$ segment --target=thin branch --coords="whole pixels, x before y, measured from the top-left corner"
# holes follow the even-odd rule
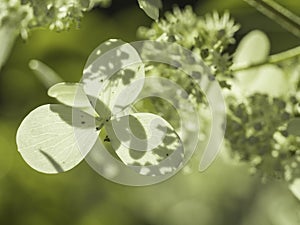
[[[272,0],[243,0],[245,1],[249,4],[254,7],[262,13],[267,16],[271,19],[276,22],[284,28],[296,36],[300,38],[300,17],[296,15],[284,7]]]
[[[294,48],[277,54],[271,55],[265,60],[260,62],[250,64],[242,65],[239,66],[239,65],[233,67],[232,70],[234,72],[243,71],[241,70],[246,70],[254,68],[268,64],[276,64],[289,59],[297,57],[300,57],[300,46]]]

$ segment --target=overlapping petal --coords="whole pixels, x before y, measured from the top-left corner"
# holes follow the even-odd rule
[[[88,97],[97,112],[101,118],[109,119],[113,115],[115,115],[121,112],[129,106],[136,98],[142,89],[143,87],[145,74],[144,70],[144,66],[139,54],[134,47],[120,40],[113,39],[105,42],[95,49],[91,54],[88,59],[84,69],[82,81],[84,91]],[[120,94],[126,90],[126,95],[122,95]]]
[[[116,153],[123,163],[129,166],[138,172],[144,175],[161,175],[176,170],[183,160],[183,144],[179,136],[170,124],[165,120],[159,116],[149,113],[134,113],[110,121],[110,122],[105,125],[106,130],[112,146]],[[158,164],[161,169],[155,169]]]

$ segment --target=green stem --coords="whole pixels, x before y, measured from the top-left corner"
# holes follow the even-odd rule
[[[95,120],[96,118],[96,129],[100,131],[103,127],[105,122],[105,120],[104,119],[100,117],[96,117]]]
[[[63,82],[63,79],[52,69],[47,65],[37,60],[30,60],[29,64],[29,68],[34,72],[37,77],[42,83],[47,88],[49,88],[55,84],[62,82]]]
[[[259,11],[280,25],[285,29],[292,33],[296,36],[300,38],[300,17],[299,17],[284,7],[272,0],[243,0],[245,1],[249,4],[254,7]]]
[[[1,69],[4,65],[6,61],[9,56],[14,44],[15,40],[17,37],[17,33],[15,29],[7,26],[4,26],[0,28],[0,38],[1,42],[0,47],[0,72],[1,70]]]
[[[300,46],[294,48],[277,54],[271,55],[265,60],[260,62],[250,64],[246,65],[236,66],[233,68],[232,69],[233,72],[237,72],[239,71],[246,70],[254,68],[268,64],[276,64],[283,61],[296,57],[299,57],[300,55]]]

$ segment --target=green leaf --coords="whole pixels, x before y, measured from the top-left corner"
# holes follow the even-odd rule
[[[237,81],[233,88],[239,87],[244,94],[250,95],[258,92],[268,94],[275,97],[285,94],[289,87],[284,73],[281,69],[274,65],[269,64],[262,66],[237,72],[235,74]],[[254,30],[245,36],[240,43],[235,53],[234,59],[234,63],[233,68],[237,68],[246,66],[266,61],[269,55],[270,47],[270,42],[267,36],[262,32],[258,30]],[[270,85],[270,80],[272,80],[272,85]]]
[[[300,136],[300,118],[294,118],[290,120],[288,124],[287,130],[289,134],[297,136]]]
[[[130,166],[140,174],[149,175],[160,175],[166,173],[172,172],[178,168],[183,159],[183,145],[181,139],[170,124],[162,118],[154,114],[148,113],[135,113],[130,115],[121,117],[117,119],[114,119],[105,125],[108,136],[112,146],[123,163]]]
[[[55,105],[44,105],[37,108],[28,114],[19,127],[17,133],[16,138],[18,149],[25,161],[33,168],[44,173],[57,173],[69,170],[76,166],[84,157],[86,153],[91,149],[98,135],[95,131],[94,118],[85,113],[75,109],[61,105],[53,104]],[[78,128],[75,133],[74,128]],[[85,149],[78,149],[85,147]]]
[[[257,63],[264,61],[268,57],[270,49],[270,42],[268,38],[265,33],[259,30],[255,30],[250,32],[243,38],[239,44],[237,49],[234,55],[234,63],[236,64],[240,64],[245,65]]]
[[[83,90],[82,84],[78,83],[69,83],[64,82],[56,84],[55,85],[49,88],[48,93],[49,96],[55,98],[60,102],[68,106],[80,108],[91,107],[89,100]]]
[[[146,14],[151,18],[154,20],[158,20],[159,16],[159,9],[162,8],[162,1],[160,0],[138,0],[139,5],[141,9],[143,9]]]
[[[294,181],[289,187],[291,191],[294,195],[294,196],[300,200],[300,179],[295,179]]]
[[[105,42],[95,49],[91,54],[88,59],[84,69],[83,79],[82,80],[84,91],[85,92],[95,108],[98,114],[103,118],[108,118],[121,112],[131,104],[137,97],[143,87],[145,74],[144,70],[144,66],[138,53],[134,47],[120,40],[111,39]]]
[[[258,30],[254,30],[249,33],[243,38],[239,44],[235,53],[233,61],[234,63],[233,67],[240,67],[262,62],[266,60],[269,54],[270,48],[270,42],[267,36],[263,32]],[[253,82],[257,77],[258,67],[253,69],[247,70],[236,73],[236,77],[240,85],[245,89],[249,87],[249,83]]]

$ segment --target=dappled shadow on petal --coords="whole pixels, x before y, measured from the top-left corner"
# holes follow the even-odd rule
[[[144,175],[157,176],[173,172],[178,169],[184,158],[184,153],[183,144],[179,137],[169,123],[157,115],[148,113],[135,113],[131,115],[112,120],[110,126],[106,126],[106,129],[110,138],[112,147],[114,148],[118,156],[123,163],[136,172]]]
[[[205,93],[210,106],[213,119],[212,120],[212,127],[209,140],[206,148],[204,152],[199,166],[199,170],[202,171],[206,169],[211,164],[218,154],[221,148],[221,144],[225,133],[223,128],[226,123],[226,112],[225,101],[219,84],[209,67],[205,65],[200,56],[185,48],[175,43],[151,41],[138,41],[130,44],[137,49],[144,63],[149,62],[163,63],[176,68],[184,72],[193,78],[193,80],[201,89]]]
[[[107,117],[108,113],[108,109],[114,115],[122,111],[133,102],[143,87],[143,78],[145,77],[144,66],[137,51],[129,44],[119,40],[108,40],[95,49],[91,54],[85,66],[81,82],[83,85],[84,91],[90,100],[94,102],[94,99],[98,99],[105,105],[104,109],[98,108],[97,111],[101,117],[102,116]],[[134,81],[139,80],[139,83]],[[123,92],[126,88],[126,93]]]
[[[110,119],[112,115],[111,111],[108,106],[107,104],[97,97],[92,96],[88,95],[88,97],[90,100],[90,102],[93,107],[99,116],[104,120],[110,120]]]
[[[79,109],[70,107],[68,106],[55,104],[51,104],[53,105],[50,105],[50,110],[54,113],[58,114],[61,119],[68,124],[74,127],[79,127],[84,128],[95,127],[95,117],[92,116],[86,113]]]
[[[85,159],[90,166],[98,173],[102,176],[109,180],[123,185],[140,186],[149,185],[161,182],[173,176],[179,170],[173,170],[172,172],[166,173],[166,171],[172,171],[164,166],[160,168],[151,168],[152,172],[147,174],[160,174],[156,176],[148,176],[142,175],[141,169],[142,167],[140,165],[134,168],[131,166],[126,165],[121,161],[112,156],[106,149],[102,142],[99,139],[94,146]]]

